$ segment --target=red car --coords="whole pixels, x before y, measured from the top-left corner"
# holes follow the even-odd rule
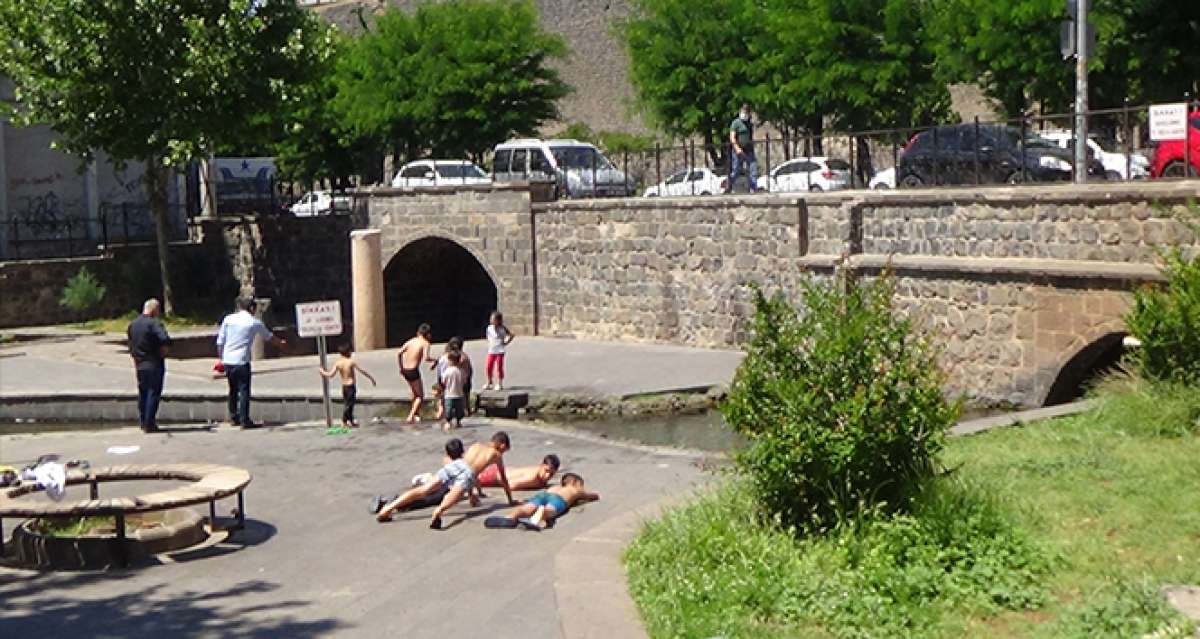
[[[1158,141],[1153,157],[1151,169],[1151,176],[1155,178],[1163,177],[1172,178],[1185,177],[1184,167],[1185,163],[1184,140]],[[1190,149],[1190,170],[1186,175],[1193,177],[1200,175],[1200,109],[1189,113],[1188,119],[1189,129],[1188,138]]]

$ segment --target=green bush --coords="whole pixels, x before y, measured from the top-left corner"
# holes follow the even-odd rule
[[[1200,260],[1187,258],[1179,248],[1164,253],[1166,286],[1147,286],[1135,291],[1134,304],[1125,319],[1131,334],[1142,342],[1132,357],[1140,373],[1149,379],[1179,382],[1187,384],[1200,383]]]
[[[106,294],[107,290],[92,273],[87,267],[82,267],[75,275],[69,278],[63,289],[60,301],[61,305],[78,313],[86,313],[95,309],[103,300]]]
[[[866,508],[902,509],[915,486],[935,471],[935,455],[942,449],[945,433],[957,418],[959,406],[946,400],[942,392],[943,373],[937,368],[929,341],[915,333],[909,322],[892,313],[893,280],[886,275],[864,284],[840,275],[832,281],[804,283],[801,315],[780,295],[769,300],[757,290],[754,336],[722,411],[731,427],[748,438],[750,445],[736,457],[739,468],[748,475],[761,506],[787,526],[813,530],[823,529]]]

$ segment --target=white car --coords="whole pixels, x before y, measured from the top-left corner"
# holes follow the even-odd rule
[[[868,188],[873,189],[893,189],[896,187],[895,180],[895,167],[879,171],[872,177],[868,183]]]
[[[644,197],[670,197],[694,195],[710,195],[723,193],[726,189],[727,181],[724,177],[716,174],[709,168],[692,167],[694,168],[680,170],[659,184],[647,188],[644,192]]]
[[[550,179],[556,182],[560,196],[572,198],[585,197],[632,196],[636,191],[634,183],[592,144],[572,139],[516,139],[499,144],[495,147],[493,159],[493,176],[497,182]]]
[[[329,191],[315,191],[306,193],[290,207],[290,212],[297,217],[306,217],[330,215],[337,213],[348,213],[351,209],[351,197],[342,195],[334,195]]]
[[[1089,137],[1087,144],[1094,158],[1100,160],[1108,179],[1138,179],[1145,179],[1149,177],[1150,171],[1150,164],[1148,159],[1142,155],[1135,153],[1128,155],[1104,150],[1095,139]],[[1052,142],[1061,148],[1072,149],[1074,137],[1072,131],[1049,131],[1040,133],[1041,137]]]
[[[396,174],[390,185],[395,188],[445,186],[450,185],[468,185],[489,184],[492,180],[480,167],[468,161],[462,160],[419,160],[404,165]]]
[[[820,191],[828,191],[844,189],[850,185],[850,166],[846,161],[824,157],[804,157],[790,160],[776,166],[768,175],[760,177],[758,181],[759,188],[773,192]]]

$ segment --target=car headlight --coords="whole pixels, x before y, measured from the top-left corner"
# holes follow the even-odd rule
[[[1051,156],[1043,156],[1039,158],[1039,166],[1049,169],[1068,172],[1072,171],[1072,165],[1070,162]]]

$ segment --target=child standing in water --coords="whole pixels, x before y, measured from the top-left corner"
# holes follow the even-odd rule
[[[503,390],[503,383],[505,374],[504,363],[506,347],[516,336],[504,325],[502,314],[498,311],[493,311],[490,317],[490,322],[486,329],[486,336],[488,343],[488,352],[485,364],[487,383],[484,388],[488,389]]]
[[[451,350],[446,355],[448,362],[440,377],[440,382],[443,387],[444,419],[445,417],[444,430],[448,432],[453,426],[461,428],[465,410],[464,385],[466,374],[460,367],[461,359],[461,353],[457,350]]]
[[[373,386],[377,385],[375,378],[352,359],[352,353],[349,344],[344,344],[338,348],[340,358],[330,370],[319,368],[320,374],[327,379],[340,374],[342,382],[342,393],[344,408],[342,422],[345,427],[354,427],[358,425],[353,416],[357,396],[356,377],[356,371],[361,373],[370,380]]]

